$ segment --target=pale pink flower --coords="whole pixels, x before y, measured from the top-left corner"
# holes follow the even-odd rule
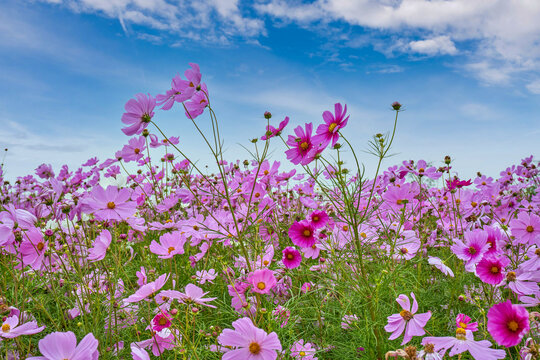
[[[412,308],[408,297],[401,293],[396,300],[399,303],[403,310],[398,314],[394,314],[388,317],[388,323],[385,327],[385,330],[392,333],[388,340],[393,340],[397,338],[405,331],[405,333],[402,345],[406,344],[411,340],[413,336],[421,336],[425,334],[424,328],[431,316],[431,310],[426,313],[416,314],[418,306],[414,293],[411,292],[411,296],[413,300]]]

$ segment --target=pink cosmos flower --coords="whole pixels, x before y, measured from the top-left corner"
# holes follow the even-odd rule
[[[494,256],[486,256],[480,261],[476,267],[476,272],[479,278],[485,283],[493,285],[497,285],[501,283],[505,277],[505,267],[510,264],[510,260],[505,256],[496,257]]]
[[[36,175],[37,175],[42,179],[46,179],[53,178],[55,175],[51,165],[49,164],[42,164],[35,169]]]
[[[196,92],[189,101],[185,103],[186,111],[185,110],[186,117],[190,119],[194,119],[203,113],[205,108],[208,106],[208,101],[207,97],[208,91],[205,83],[201,84],[201,90]]]
[[[301,262],[301,255],[299,251],[295,248],[293,247],[287,247],[282,251],[283,255],[282,261],[286,268],[291,269],[295,268],[299,266]]]
[[[126,112],[122,115],[121,121],[125,124],[130,126],[122,129],[123,133],[129,136],[136,135],[140,135],[142,132],[148,125],[154,115],[153,111],[156,105],[156,101],[150,94],[146,95],[141,93],[135,95],[136,99],[130,99],[125,105]]]
[[[347,110],[347,106],[342,107],[341,103],[335,103],[335,115],[329,111],[325,111],[322,116],[325,123],[319,125],[316,131],[316,135],[314,138],[314,143],[321,143],[323,148],[327,146],[331,141],[333,146],[336,144],[339,138],[339,130],[346,126],[349,118],[349,116],[345,117]]]
[[[540,216],[530,213],[521,212],[516,219],[511,220],[509,224],[512,231],[512,235],[515,236],[518,243],[523,244],[535,245],[540,246]]]
[[[316,230],[323,227],[327,224],[329,220],[329,216],[328,215],[325,211],[321,210],[318,210],[311,213],[310,218],[311,222]]]
[[[406,183],[399,186],[388,186],[388,187],[382,196],[384,200],[386,205],[395,210],[400,211],[404,207],[410,208],[411,205],[407,206],[407,204],[411,204],[414,198],[419,192],[418,186],[408,183]]]
[[[436,180],[440,178],[442,175],[442,173],[438,172],[436,167],[428,167],[428,166],[425,160],[419,160],[416,165],[417,170],[413,172],[418,176],[421,177],[425,176],[425,177]]]
[[[101,232],[99,236],[94,240],[93,247],[89,249],[88,259],[92,262],[103,260],[105,258],[106,252],[112,240],[111,233],[106,229]]]
[[[230,347],[234,349],[223,354],[222,360],[275,360],[277,357],[277,352],[282,352],[282,347],[277,335],[274,331],[268,335],[265,331],[254,326],[250,318],[245,317],[232,323],[234,330],[229,329],[225,329],[218,338],[218,342],[223,346]]]
[[[315,229],[312,223],[306,220],[301,220],[303,221],[293,223],[293,224],[289,229],[288,234],[294,244],[298,246],[303,248],[307,248],[312,246],[316,243],[315,234]]]
[[[488,321],[487,327],[489,332],[498,344],[508,347],[514,346],[520,343],[523,337],[530,330],[529,319],[529,315],[527,311],[524,307],[517,305],[513,305],[509,299],[507,301],[493,306],[487,313]]]
[[[404,339],[401,345],[408,343],[412,338],[414,336],[421,336],[425,334],[424,328],[431,316],[431,311],[426,312],[428,313],[416,314],[418,306],[414,293],[411,292],[411,296],[413,300],[412,308],[408,297],[401,293],[396,300],[399,303],[403,310],[398,314],[394,314],[388,317],[388,323],[385,327],[385,331],[392,333],[388,340],[393,340],[397,338],[405,331]]]
[[[451,247],[451,249],[457,257],[465,261],[466,261],[465,268],[467,271],[471,271],[474,267],[482,258],[484,254],[488,251],[490,246],[487,242],[488,233],[480,229],[475,229],[475,230],[466,232],[464,235],[465,240],[464,242],[459,239],[454,239],[454,243]]]
[[[132,343],[130,347],[131,349],[132,360],[150,360],[150,357],[146,350],[145,350],[137,345],[136,343]]]
[[[274,272],[268,269],[263,269],[261,270],[257,270],[249,274],[247,280],[252,286],[252,291],[262,294],[268,294],[272,288],[276,286],[277,281],[274,275]]]
[[[97,360],[99,356],[98,347],[98,341],[92,333],[87,334],[77,345],[77,340],[75,334],[70,331],[65,333],[59,332],[51,333],[40,340],[38,346],[40,351],[43,356],[40,356],[27,358],[27,360]]]
[[[456,178],[452,179],[454,180],[446,180],[446,185],[447,183],[448,190],[452,190],[460,188],[471,185],[472,183],[471,179],[467,180],[460,180]]]
[[[115,154],[117,159],[120,158],[126,162],[135,161],[141,159],[144,155],[144,151],[146,148],[146,139],[142,136],[134,137],[128,140],[128,145],[126,145],[119,151]]]
[[[454,277],[454,274],[451,268],[444,264],[444,263],[440,258],[436,257],[428,256],[428,263],[433,266],[434,266],[446,275],[453,277]]]
[[[288,116],[284,118],[284,119],[279,125],[277,129],[270,125],[267,126],[265,135],[261,136],[261,140],[266,140],[271,138],[275,136],[279,136],[283,130],[287,125],[289,122],[289,118]]]
[[[172,315],[167,312],[162,312],[160,311],[152,320],[152,329],[155,331],[160,331],[171,326],[172,322],[171,324]]]
[[[174,231],[171,233],[167,233],[163,234],[160,238],[160,243],[158,243],[154,240],[150,243],[149,249],[152,253],[157,254],[160,259],[166,259],[171,258],[175,255],[184,254],[184,246],[187,240],[185,236],[179,231]]]
[[[317,144],[313,142],[312,138],[313,124],[308,122],[305,126],[305,130],[300,126],[294,129],[296,136],[290,135],[289,134],[287,144],[291,148],[285,152],[287,159],[297,166],[299,164],[306,165],[313,161],[316,155],[322,151]]]
[[[415,231],[411,230],[405,230],[400,233],[394,245],[394,253],[392,257],[395,259],[411,260],[414,257],[419,249],[421,244],[420,239],[416,235]]]
[[[136,210],[136,206],[135,202],[129,200],[132,192],[128,189],[119,189],[115,186],[110,185],[105,189],[98,184],[85,198],[81,200],[85,212],[92,213],[100,220],[114,220],[121,221],[133,216]]]
[[[195,87],[190,86],[190,82],[182,79],[180,75],[176,75],[171,82],[171,89],[167,90],[165,94],[160,94],[156,96],[157,103],[161,108],[163,110],[167,110],[171,109],[175,102],[182,103],[186,101],[192,97],[196,89]]]
[[[196,280],[197,278],[199,284],[204,284],[208,282],[213,284],[213,280],[218,276],[214,268],[209,270],[196,271]]]
[[[216,308],[216,306],[212,305],[206,303],[212,301],[216,299],[215,297],[211,298],[203,298],[209,292],[204,292],[201,288],[193,284],[189,284],[185,286],[185,291],[184,293],[174,290],[165,290],[160,293],[160,296],[169,297],[167,298],[177,299],[184,304],[188,304],[193,303],[209,307]]]
[[[148,283],[140,287],[135,293],[124,300],[124,302],[131,303],[135,303],[152,296],[156,294],[164,285],[167,281],[169,276],[168,274],[164,274],[160,276],[153,282]]]
[[[435,351],[442,351],[442,356],[450,349],[449,356],[451,357],[455,355],[463,353],[467,351],[477,360],[496,360],[503,359],[507,356],[504,350],[496,349],[491,349],[491,343],[487,340],[475,341],[472,332],[459,328],[456,331],[456,337],[426,337],[422,339],[422,345],[428,348],[428,343],[432,345]]]
[[[456,318],[456,324],[458,328],[460,328],[474,332],[478,330],[478,324],[479,323],[475,322],[470,323],[471,319],[470,317],[464,314],[460,313]]]
[[[8,339],[15,338],[21,335],[30,335],[38,333],[44,330],[46,326],[38,327],[36,321],[32,321],[21,324],[19,324],[20,319],[18,315],[12,315],[5,319],[0,327],[0,338],[6,338]]]
[[[316,360],[319,358],[315,357],[316,350],[310,342],[304,343],[304,339],[300,339],[293,344],[290,349],[290,353],[293,358],[300,360]]]
[[[24,267],[28,265],[34,269],[40,270],[44,259],[45,253],[48,248],[48,242],[45,241],[41,232],[41,231],[35,228],[33,228],[23,233],[23,240],[19,248],[20,255],[22,259],[21,261],[20,268]]]

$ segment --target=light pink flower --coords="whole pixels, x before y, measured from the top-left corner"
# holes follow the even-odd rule
[[[30,321],[22,324],[18,324],[20,320],[19,315],[13,315],[6,318],[0,327],[0,338],[15,338],[21,335],[30,335],[38,333],[44,330],[46,326],[38,327],[36,321]]]
[[[171,258],[175,255],[184,254],[184,246],[187,240],[185,236],[179,231],[174,231],[171,233],[167,233],[163,234],[160,238],[160,244],[154,240],[150,244],[149,248],[152,253],[157,254],[160,259],[166,259]]]
[[[412,308],[408,297],[401,293],[396,300],[399,303],[403,310],[398,314],[394,314],[388,317],[388,324],[385,326],[385,330],[392,333],[388,340],[393,340],[397,338],[405,331],[405,333],[402,345],[406,344],[411,340],[413,336],[421,336],[425,334],[424,328],[431,316],[431,311],[426,312],[428,313],[416,314],[418,306],[414,293],[411,292],[411,296],[413,300]]]
[[[80,342],[77,346],[77,338],[74,333],[70,331],[65,333],[59,332],[51,333],[40,340],[38,345],[40,351],[43,356],[40,356],[27,358],[27,360],[97,360],[99,356],[98,347],[98,341],[92,333],[87,334]]]
[[[109,231],[105,229],[101,232],[99,236],[94,240],[93,247],[89,249],[89,253],[88,258],[91,262],[99,261],[104,259],[108,248],[110,245],[112,239],[111,235]]]
[[[442,351],[443,356],[450,349],[449,356],[451,357],[455,355],[463,353],[467,351],[477,360],[495,360],[504,359],[506,355],[505,350],[491,349],[491,343],[487,340],[475,341],[472,332],[459,328],[456,331],[456,337],[426,337],[422,339],[422,345],[427,346],[429,343],[433,345],[435,351]]]
[[[124,302],[131,303],[135,303],[154,295],[162,288],[167,281],[169,276],[168,274],[164,274],[160,276],[153,282],[148,283],[139,288],[135,293],[124,300]]]
[[[222,360],[275,360],[277,357],[277,351],[281,353],[282,347],[277,335],[274,331],[268,335],[265,331],[254,326],[250,318],[245,317],[232,323],[234,330],[229,329],[225,329],[218,338],[218,341],[222,346],[233,347],[233,350],[228,351],[223,355]]]
[[[185,286],[185,291],[184,293],[174,290],[165,290],[160,293],[160,296],[165,297],[176,299],[183,303],[188,304],[193,303],[210,307],[215,308],[217,307],[213,305],[207,304],[207,302],[212,301],[216,299],[215,297],[211,298],[203,298],[209,292],[204,292],[201,288],[193,284],[189,284]]]
[[[268,269],[263,269],[261,270],[257,270],[249,274],[247,280],[252,286],[252,291],[262,294],[266,294],[270,292],[271,289],[277,285],[277,281],[274,275],[274,272]]]

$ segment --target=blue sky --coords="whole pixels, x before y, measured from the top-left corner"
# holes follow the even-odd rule
[[[4,164],[8,178],[29,174],[41,163],[50,163],[57,170],[63,163],[75,168],[91,156],[109,158],[128,141],[120,130],[124,103],[137,92],[164,93],[169,87],[172,76],[183,73],[191,61],[199,64],[224,131],[227,159],[248,158],[241,146],[264,131],[263,111],[270,110],[276,122],[288,115],[291,119],[290,129],[306,122],[320,123],[323,110],[332,109],[335,102],[347,103],[351,117],[345,133],[352,140],[369,171],[374,166],[371,156],[362,152],[372,134],[389,131],[394,117],[388,106],[397,99],[407,107],[401,115],[393,157],[384,164],[389,166],[410,159],[424,159],[438,166],[447,153],[455,159],[454,167],[462,176],[473,177],[477,171],[493,175],[526,156],[540,153],[540,134],[540,5],[539,1],[395,0],[242,1],[228,0],[199,1],[145,0],[69,0],[23,1],[7,0],[0,3],[0,117],[2,126],[0,148],[9,148]],[[211,161],[184,115],[178,109],[172,112],[157,112],[156,119],[171,136],[179,135],[186,152],[203,163]],[[283,146],[275,143],[274,159],[283,161]]]

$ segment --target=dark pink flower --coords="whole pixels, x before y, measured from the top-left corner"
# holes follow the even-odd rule
[[[275,360],[277,357],[277,352],[281,352],[282,347],[278,337],[275,332],[268,334],[265,331],[254,326],[250,318],[245,317],[232,323],[234,330],[229,329],[225,329],[218,338],[218,342],[223,346],[234,348],[223,354],[222,360]]]
[[[299,164],[306,165],[313,161],[316,155],[322,151],[323,149],[313,142],[312,138],[313,124],[308,122],[305,126],[305,130],[300,126],[294,129],[296,136],[289,135],[287,144],[291,148],[285,152],[287,159],[297,166]]]
[[[287,247],[282,251],[283,255],[282,261],[285,267],[289,269],[295,268],[299,266],[301,262],[301,255],[299,251],[293,247]]]
[[[122,129],[123,133],[129,136],[136,135],[140,135],[142,132],[148,125],[154,115],[153,111],[156,105],[156,101],[150,94],[146,95],[141,93],[135,95],[136,99],[130,99],[125,105],[126,112],[122,115],[121,121],[125,124],[130,126]]]
[[[317,210],[310,214],[310,216],[311,222],[316,230],[317,229],[324,227],[328,223],[329,219],[329,217],[325,211],[321,210]]]
[[[312,246],[316,243],[315,234],[315,229],[312,223],[306,220],[301,220],[303,221],[293,223],[289,229],[288,234],[294,244],[298,246],[303,248],[307,248]]]
[[[471,318],[468,316],[464,314],[460,313],[456,318],[456,324],[458,328],[460,328],[474,332],[478,330],[478,323],[476,322],[472,322],[471,324]]]
[[[509,299],[506,302],[494,305],[487,313],[488,321],[487,327],[489,332],[498,344],[508,347],[514,346],[520,343],[523,337],[530,330],[529,319],[529,315],[527,311],[524,307],[517,305],[513,305]]]
[[[152,329],[155,331],[160,331],[171,326],[171,322],[172,316],[167,312],[159,312],[152,320]]]
[[[321,143],[323,148],[327,146],[331,141],[333,146],[336,144],[339,138],[339,130],[346,126],[349,118],[349,116],[345,117],[347,110],[347,106],[342,107],[341,103],[335,103],[335,115],[328,111],[323,112],[323,118],[325,123],[319,125],[316,131],[316,135],[313,140],[316,143]]]
[[[496,257],[494,256],[486,256],[477,264],[476,268],[476,272],[479,278],[484,282],[492,285],[496,285],[500,284],[505,277],[505,267],[510,264],[510,260],[505,256]]]

